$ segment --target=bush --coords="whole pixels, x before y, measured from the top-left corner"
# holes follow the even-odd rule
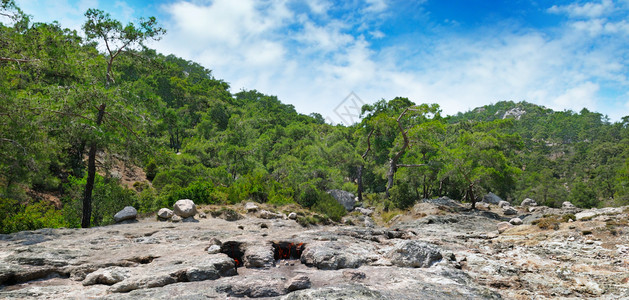
[[[392,187],[390,191],[391,199],[397,208],[405,209],[414,205],[417,199],[416,193],[411,190],[407,182],[400,182]]]
[[[184,188],[177,188],[172,186],[168,187],[167,195],[163,201],[164,206],[169,207],[173,206],[175,202],[181,199],[191,199],[197,204],[217,204],[222,200],[220,193],[217,193],[213,185],[207,182],[197,181]]]
[[[319,194],[319,201],[313,205],[312,209],[315,211],[323,214],[332,220],[336,222],[340,222],[342,217],[346,215],[346,211],[344,207],[340,204],[330,195],[324,192],[320,191]]]
[[[41,202],[29,205],[21,205],[17,200],[11,199],[0,199],[0,233],[8,233],[27,230],[34,230],[42,228],[52,228],[67,227],[68,224],[64,218],[61,211],[56,209],[53,205],[47,203]]]

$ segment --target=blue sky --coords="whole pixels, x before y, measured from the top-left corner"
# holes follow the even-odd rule
[[[558,110],[570,109],[579,112],[583,107],[608,115],[614,122],[629,114],[629,0],[562,1],[436,0],[413,1],[359,0],[342,1],[254,0],[123,1],[73,0],[16,0],[19,6],[36,21],[47,22],[57,19],[63,26],[79,30],[84,20],[83,13],[89,8],[101,8],[123,22],[133,21],[142,16],[155,16],[169,32],[162,40],[149,45],[162,53],[175,55],[198,62],[213,71],[214,76],[230,83],[233,91],[252,89],[278,96],[283,102],[292,104],[302,113],[318,112],[333,122],[348,122],[338,110],[352,109],[345,99],[352,93],[366,104],[403,95],[418,103],[439,103],[447,115],[503,100],[527,101]]]

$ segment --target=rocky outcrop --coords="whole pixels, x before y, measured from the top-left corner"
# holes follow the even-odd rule
[[[137,216],[137,211],[134,207],[130,206],[127,206],[122,210],[118,212],[114,215],[114,220],[117,224],[118,223],[125,221],[135,220]]]
[[[319,269],[326,270],[334,270],[348,268],[358,268],[366,262],[366,258],[363,252],[349,245],[344,244],[337,242],[320,242],[318,243],[309,244],[301,255],[301,262],[309,266],[313,266]]]
[[[400,267],[427,268],[431,266],[442,259],[442,255],[437,247],[433,245],[421,241],[413,240],[411,241],[405,241],[397,243],[393,250],[388,255],[388,257],[393,264]]]
[[[537,206],[538,205],[536,201],[532,199],[528,198],[527,198],[523,200],[520,205],[523,207],[533,206]]]
[[[188,199],[181,199],[176,202],[173,206],[173,213],[179,216],[183,219],[184,218],[193,217],[197,212],[195,203],[192,200]]]
[[[354,208],[355,202],[356,202],[354,194],[351,193],[346,191],[334,189],[327,192],[329,194],[340,204],[348,211],[352,211]]]
[[[246,267],[251,268],[272,268],[275,264],[273,248],[268,244],[255,244],[248,247],[245,252],[244,262]]]

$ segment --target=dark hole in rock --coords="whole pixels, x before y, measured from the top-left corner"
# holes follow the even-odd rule
[[[279,242],[273,242],[272,244],[274,251],[274,260],[283,259],[300,259],[302,253],[305,248],[305,243]]]
[[[223,243],[221,247],[221,253],[227,254],[230,258],[234,259],[236,266],[236,268],[243,266],[243,260],[244,252],[243,245],[241,242],[233,241],[229,241],[224,243]]]
[[[133,257],[127,260],[129,261],[141,264],[148,264],[152,262],[155,258],[159,258],[157,256],[147,255],[149,256],[145,256]]]

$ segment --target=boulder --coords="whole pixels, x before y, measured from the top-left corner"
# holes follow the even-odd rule
[[[365,208],[359,207],[355,209],[357,211],[364,215],[369,216],[371,216],[374,212],[373,210]]]
[[[514,218],[510,220],[509,223],[513,225],[522,225],[523,223],[523,221],[519,218]]]
[[[240,298],[260,298],[277,297],[285,294],[284,280],[280,278],[272,278],[260,276],[245,276],[240,280],[234,281],[229,284],[230,295]]]
[[[175,213],[171,210],[167,208],[162,208],[158,211],[157,215],[159,218],[166,219],[170,219],[174,214]]]
[[[171,221],[176,223],[177,222],[181,222],[182,220],[182,218],[181,217],[177,215],[173,215],[170,219]]]
[[[498,232],[501,233],[502,233],[509,229],[515,226],[508,222],[501,222],[497,224]]]
[[[347,268],[358,268],[366,262],[366,259],[364,254],[344,243],[336,242],[327,242],[321,243],[309,244],[303,252],[301,256],[301,262],[309,266],[313,266],[325,270],[335,270]]]
[[[269,268],[274,266],[275,264],[273,249],[270,245],[254,245],[247,247],[244,257],[244,263],[247,268]]]
[[[118,212],[114,215],[114,222],[119,223],[126,220],[132,220],[136,219],[137,215],[137,211],[134,207],[130,206],[127,206],[122,210]]]
[[[516,209],[510,206],[508,206],[503,208],[503,213],[506,215],[515,215],[519,212]]]
[[[483,202],[493,204],[497,204],[501,203],[499,202],[504,200],[495,194],[490,192],[491,193],[489,193],[483,197]]]
[[[522,201],[521,206],[525,207],[530,206],[536,206],[538,205],[535,200],[528,198],[527,198]]]
[[[502,200],[502,201],[499,202],[498,205],[500,208],[503,208],[507,206],[510,206],[510,203],[507,201]]]
[[[298,216],[297,215],[295,212],[291,212],[288,216],[288,218],[292,220],[296,220]]]
[[[253,202],[247,202],[244,207],[248,214],[249,213],[250,213],[258,211],[259,207]]]
[[[197,213],[195,204],[192,200],[188,199],[181,199],[176,202],[173,206],[173,208],[174,214],[180,216],[181,218],[185,218],[193,216]]]
[[[442,255],[437,247],[431,244],[425,242],[414,240],[404,241],[396,244],[393,250],[389,252],[387,256],[394,265],[401,267],[426,268],[431,266],[442,259]]]
[[[355,197],[352,193],[345,191],[336,189],[326,192],[329,194],[340,204],[348,211],[352,211],[354,208],[355,201]]]
[[[81,285],[86,286],[98,284],[112,285],[125,280],[128,276],[127,272],[125,268],[119,267],[107,267],[109,268],[100,269],[87,275],[83,281]]]
[[[577,206],[574,206],[571,202],[567,201],[566,201],[562,203],[562,208],[567,209],[577,208],[575,207]]]
[[[288,280],[288,281],[285,285],[286,291],[291,292],[299,290],[307,289],[311,287],[311,282],[309,277],[305,275],[298,275]]]
[[[258,215],[259,218],[266,219],[283,219],[285,218],[285,214],[275,213],[265,210],[261,210]]]

